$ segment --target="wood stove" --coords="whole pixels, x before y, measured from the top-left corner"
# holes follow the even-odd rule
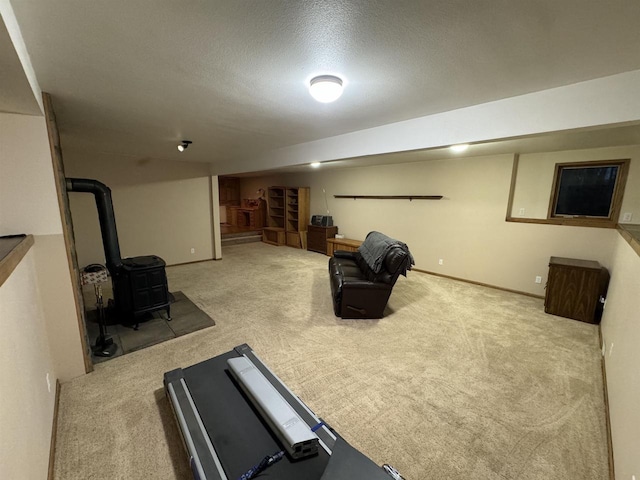
[[[153,256],[142,256],[124,259],[122,266],[114,277],[114,294],[116,305],[120,311],[133,313],[135,315],[160,309],[166,309],[169,313],[169,301],[167,280],[164,261],[161,257]]]
[[[142,314],[159,310],[165,310],[170,321],[170,298],[164,260],[154,255],[121,259],[110,188],[98,181],[88,179],[66,178],[67,190],[73,192],[85,192],[94,194],[98,212],[107,268],[112,278],[114,297],[114,306],[123,323],[134,323],[137,330],[138,317]]]

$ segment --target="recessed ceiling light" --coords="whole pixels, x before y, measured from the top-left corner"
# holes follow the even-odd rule
[[[323,76],[318,76],[311,79],[309,89],[310,93],[315,100],[322,103],[329,103],[338,99],[341,95],[343,91],[343,81],[338,77],[331,75],[321,75]]]
[[[310,163],[310,165],[312,168],[319,168],[321,164],[320,162],[314,162]]]
[[[183,140],[181,144],[177,146],[178,151],[182,152],[188,148],[188,146],[193,142],[188,140]]]
[[[459,145],[454,145],[450,147],[451,150],[455,152],[463,152],[467,150],[469,148],[469,144],[457,144]]]

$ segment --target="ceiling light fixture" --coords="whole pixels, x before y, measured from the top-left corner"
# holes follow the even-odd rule
[[[312,168],[319,168],[321,164],[320,162],[314,162],[310,163],[310,165]]]
[[[331,75],[321,75],[323,76],[318,76],[311,79],[309,89],[310,93],[315,100],[322,103],[329,103],[338,99],[341,95],[343,91],[343,81],[338,77]]]
[[[182,142],[177,148],[179,152],[182,152],[187,149],[190,144],[192,144],[192,141],[186,140],[182,140]]]
[[[463,152],[467,150],[469,148],[469,144],[457,144],[459,145],[454,145],[450,147],[451,150],[455,152]]]

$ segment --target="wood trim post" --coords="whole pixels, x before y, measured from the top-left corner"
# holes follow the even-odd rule
[[[62,223],[62,227],[72,285],[78,325],[83,353],[84,364],[86,373],[93,371],[93,367],[86,329],[84,301],[83,299],[72,222],[68,199],[60,139],[51,97],[48,93],[42,92],[46,123],[53,166],[53,171]]]
[[[214,175],[209,176],[210,210],[211,230],[212,238],[211,236],[212,256],[214,260],[221,260],[222,258],[220,217],[219,190],[219,177]]]
[[[511,179],[509,194],[507,205],[506,220],[508,221],[512,218],[512,214],[513,204],[515,193],[515,187],[517,176],[519,161],[519,153],[514,153],[513,159],[513,163]]]

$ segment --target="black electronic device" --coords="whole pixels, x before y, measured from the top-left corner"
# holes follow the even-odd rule
[[[315,226],[319,226],[328,227],[333,226],[333,221],[332,216],[324,215],[313,215],[312,218],[311,224]]]

